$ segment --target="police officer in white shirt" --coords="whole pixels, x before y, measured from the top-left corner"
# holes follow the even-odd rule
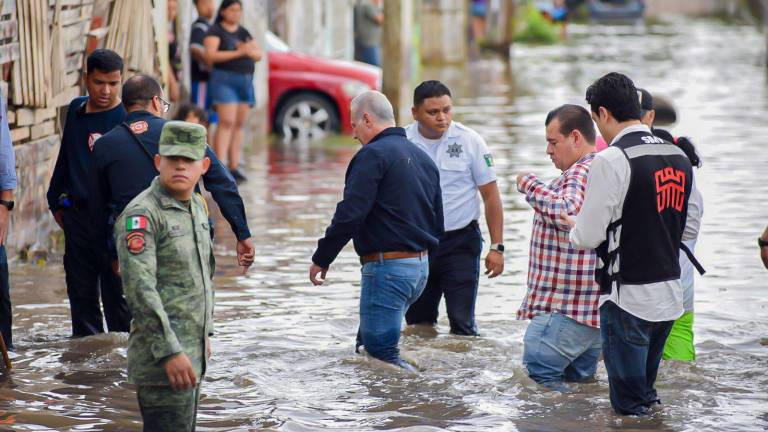
[[[503,254],[503,210],[490,151],[482,137],[471,129],[452,120],[452,102],[450,90],[439,81],[430,80],[422,83],[415,89],[412,113],[416,122],[406,127],[407,137],[431,157],[439,169],[445,221],[445,233],[436,252],[430,258],[430,269],[428,283],[420,297],[406,312],[406,323],[433,325],[437,323],[439,301],[444,294],[452,334],[477,335],[474,312],[477,293],[483,240],[478,223],[480,215],[480,196],[484,202],[486,221],[491,239],[491,245],[485,259],[485,274],[492,278],[502,273],[504,267]]]

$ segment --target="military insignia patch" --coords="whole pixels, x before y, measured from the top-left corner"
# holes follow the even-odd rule
[[[494,163],[493,158],[491,154],[485,154],[484,157],[485,162],[488,167],[493,167],[494,165]]]
[[[448,149],[447,152],[451,159],[452,158],[460,158],[463,152],[461,144],[455,143],[453,144],[448,145]]]
[[[96,141],[103,135],[99,133],[93,133],[89,135],[88,142],[89,150],[92,152]]]
[[[126,231],[139,230],[146,230],[148,226],[148,221],[146,216],[140,215],[135,216],[131,216],[126,219]]]
[[[146,121],[136,121],[138,122],[131,123],[129,127],[133,133],[137,135],[146,132],[148,129],[148,125]]]
[[[146,243],[144,237],[144,232],[138,231],[133,231],[129,233],[125,236],[126,244],[126,249],[133,254],[139,254],[145,250]]]

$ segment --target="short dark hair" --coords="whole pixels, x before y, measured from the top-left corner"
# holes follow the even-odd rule
[[[223,16],[222,11],[229,8],[230,7],[235,4],[239,4],[242,8],[242,4],[241,0],[223,0],[221,3],[215,19],[215,23],[219,23],[223,20]]]
[[[560,122],[560,126],[559,130],[562,135],[566,136],[574,130],[578,130],[584,137],[588,143],[593,144],[595,143],[596,134],[593,121],[588,111],[584,108],[580,106],[571,104],[565,104],[549,112],[545,121],[545,126],[548,126],[552,120],[556,119]]]
[[[604,107],[618,122],[622,122],[630,120],[637,120],[641,119],[640,103],[637,90],[632,80],[623,74],[615,72],[610,72],[597,80],[586,90],[586,100],[590,105],[592,112],[599,113],[599,108]]]
[[[418,106],[426,99],[434,97],[448,96],[451,97],[451,93],[448,87],[441,82],[436,80],[427,80],[418,85],[414,90],[413,103],[414,107]]]
[[[162,94],[162,89],[158,81],[152,76],[145,74],[136,74],[124,82],[122,89],[122,102],[125,107],[129,108],[135,105],[147,105],[152,98],[156,96],[160,97]]]
[[[654,128],[651,132],[656,136],[676,145],[684,152],[693,167],[700,168],[702,164],[701,160],[693,143],[688,137],[682,136],[675,139],[671,133],[666,130]]]
[[[187,116],[192,112],[202,122],[204,126],[208,126],[208,116],[204,109],[194,103],[188,102],[180,104],[174,116],[173,120],[177,120],[186,121]]]
[[[114,51],[107,49],[96,49],[87,57],[86,66],[86,72],[89,74],[96,70],[106,73],[117,71],[123,72],[124,65],[123,58]]]

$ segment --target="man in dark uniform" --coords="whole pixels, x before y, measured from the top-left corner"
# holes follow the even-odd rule
[[[107,246],[113,266],[117,272],[117,256],[115,246],[112,240],[114,222],[129,202],[149,185],[158,174],[153,161],[154,155],[158,154],[158,144],[163,126],[167,121],[161,117],[171,105],[164,99],[160,84],[151,76],[141,74],[129,78],[122,87],[122,101],[128,114],[124,122],[102,137],[93,152],[93,170],[90,182],[91,205],[91,219],[98,234],[98,242]],[[228,170],[222,165],[210,148],[206,148],[206,156],[211,159],[210,169],[202,177],[205,186],[219,206],[224,217],[229,223],[237,239],[238,264],[246,270],[253,263],[254,249],[247,223],[244,206],[235,182]]]
[[[87,185],[91,167],[92,150],[97,139],[122,122],[125,116],[125,111],[118,96],[122,76],[123,62],[120,56],[111,50],[98,49],[88,56],[84,79],[89,96],[74,98],[68,109],[59,152],[47,195],[48,205],[57,223],[63,230],[66,238],[64,261],[67,289],[71,310],[73,336],[85,336],[104,332],[103,319],[99,303],[100,292],[109,331],[129,331],[130,315],[123,299],[119,279],[98,255],[92,244],[93,234],[88,215],[89,198]]]

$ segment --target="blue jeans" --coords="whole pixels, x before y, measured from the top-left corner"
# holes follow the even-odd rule
[[[367,263],[361,269],[362,276],[360,304],[360,322],[359,341],[370,355],[385,362],[402,365],[398,346],[403,318],[406,310],[419,296],[425,287],[429,271],[428,257],[376,261]]]
[[[191,81],[190,96],[191,102],[204,109],[208,117],[209,124],[214,124],[218,123],[217,113],[212,109],[211,104],[207,81]]]
[[[613,302],[607,301],[600,308],[601,327],[604,361],[608,374],[611,405],[616,412],[623,415],[642,415],[648,413],[648,407],[660,402],[654,386],[665,343],[674,321],[651,322],[638,318],[620,308]]]
[[[528,371],[529,376],[538,383],[547,387],[565,392],[568,388],[563,385],[563,381],[580,382],[592,379],[596,370],[601,348],[600,329],[588,326],[559,313],[552,313],[536,316],[531,320],[524,337],[524,345],[523,362]]]
[[[381,66],[381,49],[380,45],[375,45],[371,46],[358,43],[357,42],[356,47],[355,61],[356,60],[372,65],[377,66]]]
[[[12,330],[12,313],[10,295],[9,268],[8,266],[6,250],[4,244],[0,248],[0,332],[6,345],[9,350],[13,349]]]

